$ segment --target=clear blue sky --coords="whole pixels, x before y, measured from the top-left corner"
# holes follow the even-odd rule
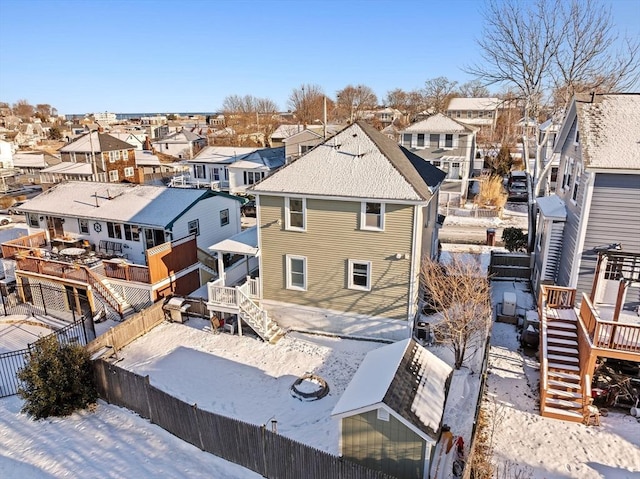
[[[12,104],[23,97],[32,104],[49,103],[62,114],[99,112],[190,112],[219,110],[226,95],[251,95],[271,98],[284,111],[292,89],[304,83],[319,84],[330,97],[348,84],[370,85],[381,101],[392,88],[414,89],[422,87],[425,80],[442,75],[462,83],[471,79],[461,70],[477,56],[476,38],[481,34],[481,0],[283,0],[279,1],[261,0],[102,0],[0,0],[0,100]],[[617,31],[640,37],[640,0],[612,0],[612,14]]]

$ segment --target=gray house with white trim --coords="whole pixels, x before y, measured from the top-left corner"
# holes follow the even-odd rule
[[[640,253],[640,93],[626,94],[592,94],[576,96],[570,106],[558,134],[553,153],[561,155],[555,197],[537,199],[539,212],[535,246],[534,283],[537,290],[541,284],[550,283],[577,289],[579,294],[591,292],[599,249],[619,248],[626,252]],[[633,309],[640,304],[640,288],[631,288],[625,303],[625,309]],[[604,296],[617,293],[617,277],[611,273],[612,288],[603,288],[597,302],[610,303]]]

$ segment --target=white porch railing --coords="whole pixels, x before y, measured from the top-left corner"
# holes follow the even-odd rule
[[[218,280],[208,283],[208,302],[213,305],[224,306],[228,308],[231,307],[237,308],[237,295],[235,287],[222,286],[222,280],[218,278]]]

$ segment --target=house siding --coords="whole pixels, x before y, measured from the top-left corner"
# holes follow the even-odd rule
[[[389,421],[378,420],[377,415],[377,410],[367,412],[342,419],[342,454],[345,459],[358,463],[375,470],[380,470],[395,477],[410,479],[422,479],[424,471],[425,455],[427,442],[390,414]]]
[[[174,240],[188,236],[189,232],[188,227],[188,222],[199,219],[199,230],[200,234],[196,237],[197,245],[200,249],[207,251],[208,247],[218,242],[228,238],[241,231],[241,223],[240,202],[231,198],[223,196],[217,196],[199,201],[174,223],[172,230]],[[229,209],[229,224],[221,227],[220,220],[220,212],[225,209]]]
[[[577,287],[579,296],[582,292],[590,293],[596,266],[597,256],[593,251],[593,247],[599,247],[615,243],[621,243],[623,252],[640,253],[640,181],[638,175],[612,174],[597,173],[596,176],[583,249],[581,257]],[[639,288],[630,288],[627,297],[627,301],[632,300],[631,295],[635,295],[638,302]]]
[[[558,270],[557,283],[562,286],[575,287],[572,283],[572,265],[580,233],[580,222],[584,201],[584,197],[590,176],[589,172],[583,172],[580,178],[580,185],[576,201],[571,200],[573,182],[563,189],[565,170],[565,164],[573,159],[574,165],[581,163],[580,149],[579,145],[574,145],[573,139],[577,128],[575,122],[570,129],[561,152],[561,161],[558,178],[558,187],[555,192],[564,202],[567,214],[564,232],[560,264]],[[572,178],[574,173],[571,171]]]
[[[284,229],[284,198],[259,195],[262,268],[261,276],[270,280],[263,283],[263,295],[265,299],[318,308],[407,321],[411,260],[395,258],[396,253],[411,254],[413,226],[413,206],[386,204],[384,232],[359,230],[360,201],[338,201],[314,199],[307,199],[307,232],[288,231]],[[307,257],[307,291],[295,291],[286,289],[286,277],[285,263],[287,254]],[[352,290],[347,288],[348,259],[372,262],[371,291]],[[279,219],[283,226],[276,224]]]

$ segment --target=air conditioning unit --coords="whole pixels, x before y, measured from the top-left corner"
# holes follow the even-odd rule
[[[507,316],[516,316],[517,299],[517,295],[513,292],[504,292],[503,294],[502,311],[502,315]]]

